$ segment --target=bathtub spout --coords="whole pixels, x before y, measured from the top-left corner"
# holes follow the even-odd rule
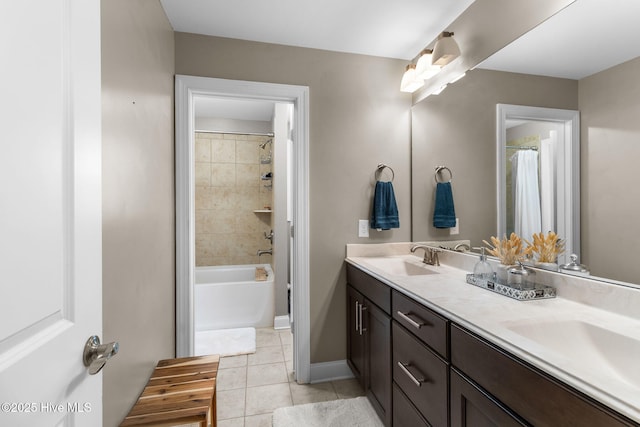
[[[264,254],[268,254],[272,255],[272,249],[268,249],[266,250],[258,250],[257,252],[257,256],[260,256]]]

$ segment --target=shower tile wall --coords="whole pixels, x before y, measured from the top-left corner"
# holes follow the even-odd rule
[[[263,255],[260,260],[256,254],[257,250],[271,248],[270,242],[264,238],[264,233],[272,229],[271,214],[253,212],[272,206],[272,190],[264,187],[272,183],[261,179],[262,175],[271,171],[272,164],[261,164],[260,158],[271,153],[271,143],[264,150],[259,145],[270,138],[261,136],[205,133],[197,132],[195,136],[195,206],[196,266],[203,266],[251,264],[261,262],[271,263],[271,256]]]

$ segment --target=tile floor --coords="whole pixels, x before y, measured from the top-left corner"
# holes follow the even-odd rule
[[[248,355],[221,357],[217,380],[217,427],[272,427],[272,413],[277,408],[308,403],[356,397],[363,395],[363,391],[355,379],[342,380],[316,384],[298,385],[293,379],[292,346],[292,336],[289,330],[275,330],[271,328],[256,329],[256,353]]]

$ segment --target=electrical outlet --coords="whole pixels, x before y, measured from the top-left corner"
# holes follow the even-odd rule
[[[456,223],[455,227],[450,228],[450,235],[458,235],[459,233],[459,218],[456,218]]]
[[[369,221],[367,220],[362,220],[362,219],[358,221],[358,237],[369,237]]]

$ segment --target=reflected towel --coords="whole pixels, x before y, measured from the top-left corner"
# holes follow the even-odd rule
[[[376,184],[373,203],[373,208],[371,216],[370,228],[377,229],[388,230],[392,228],[399,228],[399,217],[393,187],[391,182],[384,182],[378,181]]]
[[[451,182],[438,182],[436,189],[435,206],[434,210],[433,223],[434,227],[439,228],[451,228],[456,226],[456,217],[452,192]]]

